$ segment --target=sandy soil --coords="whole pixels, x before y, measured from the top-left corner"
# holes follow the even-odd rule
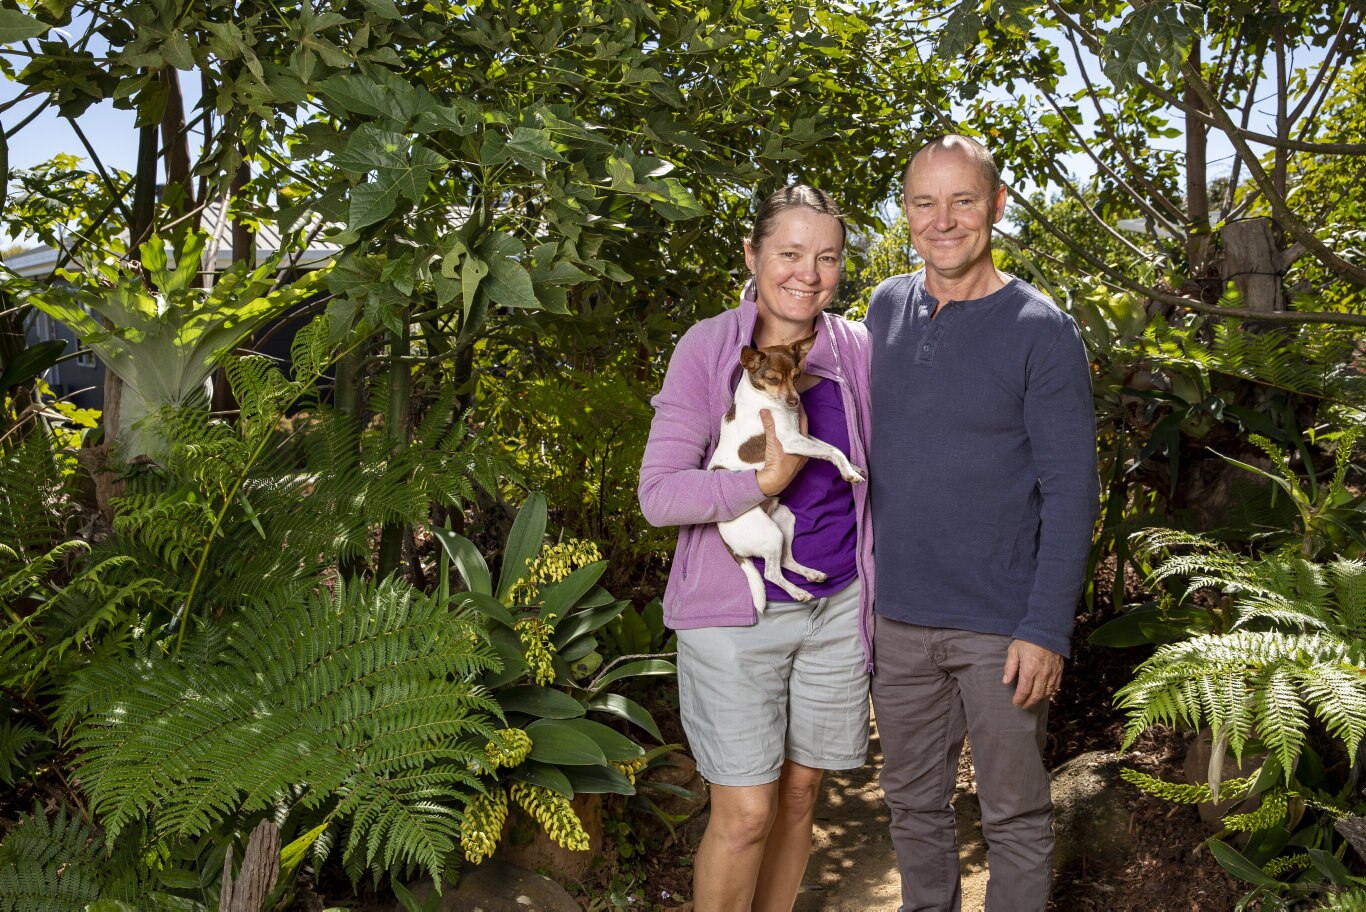
[[[825,793],[816,813],[813,856],[794,912],[893,912],[899,907],[900,885],[888,829],[889,815],[876,779],[882,761],[879,738],[874,727],[869,763],[857,770],[827,775]],[[958,776],[957,812],[960,855],[963,861],[963,912],[980,912],[984,903],[986,878],[985,849],[980,830],[980,815],[966,749]]]

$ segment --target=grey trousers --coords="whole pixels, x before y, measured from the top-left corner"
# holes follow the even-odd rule
[[[881,783],[891,814],[891,832],[902,882],[902,912],[960,912],[960,870],[953,804],[956,774],[965,734],[970,738],[988,857],[986,912],[1043,912],[1051,884],[1053,840],[1050,779],[1042,759],[1047,710],[1046,701],[1026,710],[1012,705],[1014,686],[1001,683],[1011,637],[905,624],[878,617],[875,632],[876,672],[872,681],[872,699],[884,755]]]

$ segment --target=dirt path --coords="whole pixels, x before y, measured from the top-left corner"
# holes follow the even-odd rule
[[[827,775],[825,793],[816,811],[814,850],[795,912],[892,912],[899,907],[899,881],[888,829],[889,815],[876,780],[883,759],[875,726],[868,764],[858,770]],[[955,804],[958,810],[958,835],[963,866],[963,912],[980,912],[984,901],[986,877],[985,850],[980,828],[980,813],[965,749]]]

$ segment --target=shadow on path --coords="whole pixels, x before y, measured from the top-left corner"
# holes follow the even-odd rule
[[[827,774],[822,799],[816,810],[814,846],[811,860],[794,912],[895,912],[899,905],[900,883],[889,833],[889,814],[877,781],[883,755],[875,722],[868,763],[856,770]],[[980,827],[980,812],[965,748],[955,800],[958,816],[958,836],[963,867],[963,912],[981,912],[986,876],[986,855]]]

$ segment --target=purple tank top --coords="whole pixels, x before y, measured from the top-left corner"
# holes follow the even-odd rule
[[[811,458],[780,496],[780,501],[792,511],[796,518],[793,555],[797,562],[829,574],[825,583],[812,583],[790,571],[782,571],[789,581],[818,597],[832,595],[845,587],[857,575],[856,556],[857,547],[855,509],[851,485],[842,479],[837,468],[829,461]],[[845,412],[839,387],[831,380],[823,379],[800,395],[808,420],[808,435],[832,444],[849,456],[850,444]],[[791,597],[771,583],[765,583],[769,601],[791,601]],[[757,558],[755,562],[762,571],[764,562]]]

